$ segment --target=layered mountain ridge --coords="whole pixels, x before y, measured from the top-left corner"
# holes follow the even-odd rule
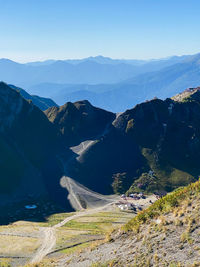
[[[172,99],[161,100],[156,98],[138,105],[122,114],[116,114],[94,107],[87,101],[81,101],[73,103],[69,102],[60,107],[51,107],[43,113],[34,104],[23,99],[19,93],[4,83],[0,83],[0,109],[1,117],[0,138],[1,150],[0,154],[1,190],[0,196],[2,205],[12,204],[16,198],[20,200],[25,199],[31,194],[33,199],[44,197],[70,210],[67,198],[68,191],[60,186],[60,181],[63,175],[70,177],[87,187],[97,192],[105,194],[143,191],[148,192],[163,190],[167,192],[196,180],[200,172],[198,160],[200,151],[200,92],[199,88],[188,89],[180,95],[176,96]]]
[[[94,190],[104,193],[111,193],[113,189],[119,193],[129,190],[129,192],[143,190],[148,191],[163,190],[170,191],[178,187],[194,181],[198,176],[200,171],[198,165],[198,160],[200,140],[199,131],[200,127],[199,122],[200,111],[199,100],[199,89],[188,89],[187,99],[184,91],[181,98],[179,94],[179,100],[168,99],[164,100],[154,99],[138,105],[116,117],[112,122],[107,124],[107,128],[103,135],[92,136],[94,141],[87,148],[82,155],[78,157],[68,169],[70,176]],[[60,119],[60,112],[54,112],[54,108],[46,111],[47,116],[52,120],[63,129],[66,125],[65,132],[69,125],[68,120],[64,119],[66,116],[66,108],[69,111],[68,107],[69,103],[58,109],[61,111],[65,108],[65,115]],[[91,122],[92,128],[100,120]],[[74,133],[76,135],[76,130],[81,134],[77,128]]]
[[[11,88],[19,92],[21,96],[27,100],[32,101],[34,105],[38,107],[39,108],[44,111],[45,110],[49,108],[50,107],[54,106],[58,106],[52,99],[48,98],[41,97],[36,95],[31,95],[27,93],[24,89],[17,87],[13,85],[9,85]]]
[[[199,54],[178,57],[178,56],[162,59],[152,60],[120,60],[102,57],[91,57],[80,60],[52,60],[27,64],[21,64],[5,59],[0,59],[0,79],[9,83],[14,84],[26,89],[28,93],[53,99],[57,104],[62,105],[68,102],[75,102],[84,99],[89,100],[92,105],[114,112],[122,112],[127,109],[133,107],[137,104],[143,101],[151,99],[155,96],[164,99],[167,97],[171,97],[188,87],[195,87],[200,84],[199,73]]]
[[[83,141],[90,139],[95,138],[102,132],[106,125],[112,122],[115,118],[115,114],[101,109],[93,106],[86,100],[80,101],[73,103],[69,102],[64,105],[60,107],[52,107],[46,110],[45,113],[51,122],[61,131],[63,136],[67,141],[69,146],[76,145]]]

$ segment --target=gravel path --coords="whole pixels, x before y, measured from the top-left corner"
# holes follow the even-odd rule
[[[42,235],[43,237],[42,244],[33,257],[30,262],[31,263],[37,263],[41,261],[42,261],[43,258],[52,251],[56,244],[56,234],[55,236],[56,229],[63,226],[68,222],[72,220],[83,216],[90,215],[96,213],[105,209],[109,206],[113,204],[114,203],[110,203],[106,205],[104,205],[104,206],[88,210],[78,212],[78,213],[69,217],[68,217],[59,223],[51,227],[41,227]]]
[[[41,228],[43,238],[41,247],[37,250],[35,254],[29,263],[37,263],[41,261],[44,257],[52,251],[56,244],[56,237],[55,233],[57,228],[61,227],[71,220],[84,216],[93,214],[105,209],[109,206],[118,201],[120,197],[114,196],[105,196],[92,191],[82,185],[78,183],[73,179],[64,175],[61,179],[61,183],[62,187],[67,188],[69,194],[68,198],[70,201],[72,206],[77,210],[81,210],[81,211],[76,214],[66,218],[61,222],[57,224],[52,227],[45,227]],[[87,140],[74,147],[71,147],[72,151],[78,154],[77,161],[85,151],[96,142],[96,139],[101,136],[106,134],[108,130],[110,123],[108,123],[105,128],[103,132],[93,140]],[[87,210],[82,211],[82,206],[79,197],[87,203]],[[67,170],[67,163],[65,167]]]
[[[43,227],[45,228],[41,228],[42,232],[43,232],[42,237],[43,235],[43,241],[41,246],[37,251],[33,258],[31,259],[30,263],[35,263],[39,262],[49,253],[50,253],[54,246],[55,246],[56,242],[55,229],[52,227]]]

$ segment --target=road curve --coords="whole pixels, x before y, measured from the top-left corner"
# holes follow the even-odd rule
[[[90,215],[94,213],[98,212],[104,209],[113,204],[112,202],[101,207],[96,208],[88,210],[81,211],[76,214],[72,215],[73,216],[68,217],[59,223],[51,227],[41,227],[42,235],[43,236],[42,243],[41,247],[38,249],[33,257],[30,262],[31,264],[36,263],[38,263],[43,260],[42,259],[52,251],[56,244],[56,237],[55,232],[56,234],[56,229],[63,226],[64,225],[68,222],[72,220],[83,216]]]
[[[46,255],[50,253],[56,244],[56,229],[63,226],[64,225],[71,220],[75,219],[76,218],[95,213],[102,210],[110,205],[111,205],[117,201],[117,199],[110,199],[110,202],[100,207],[84,210],[78,212],[78,213],[67,218],[52,227],[42,227],[40,228],[42,232],[43,239],[42,240],[42,244],[33,257],[30,262],[31,263],[37,263],[41,261]],[[71,147],[72,151],[78,155],[78,159],[92,144],[96,142],[95,138],[94,140],[87,140],[74,147]],[[64,177],[65,179],[61,179],[64,183],[64,188],[65,186],[68,188],[69,192],[73,193],[73,190],[70,190],[71,185],[68,180],[71,179],[68,177]],[[110,123],[108,123],[105,128],[103,132],[103,133],[96,137],[96,139],[101,136],[106,134],[108,130]],[[103,196],[90,190],[89,194],[94,196],[96,198],[98,194],[98,198],[101,199]],[[78,205],[80,209],[82,208],[79,204],[79,202],[75,194],[73,194],[73,196]],[[115,116],[117,117],[121,114],[119,114]]]
[[[55,246],[56,242],[55,229],[52,227],[43,227],[41,228],[40,228],[42,232],[43,240],[42,238],[42,243],[41,247],[37,250],[35,255],[34,256],[31,260],[30,262],[31,264],[40,262],[48,253],[50,253],[54,246]]]

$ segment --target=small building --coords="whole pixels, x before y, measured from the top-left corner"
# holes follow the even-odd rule
[[[125,210],[131,210],[136,211],[135,205],[131,203],[125,203],[127,204],[122,204],[118,206],[120,208],[118,209]]]

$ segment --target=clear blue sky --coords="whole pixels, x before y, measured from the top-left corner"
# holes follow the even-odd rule
[[[165,57],[173,55],[192,54],[200,52],[200,0],[0,0],[0,57],[9,58],[20,62],[36,60],[43,60],[51,58],[59,59],[76,58],[81,58],[91,56],[102,55],[117,58],[131,58],[144,59]]]

